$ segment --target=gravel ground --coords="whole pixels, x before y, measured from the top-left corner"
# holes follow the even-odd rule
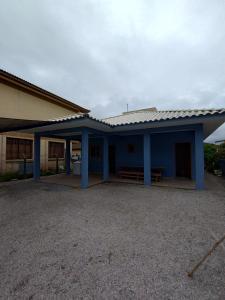
[[[187,273],[209,249],[225,232],[225,180],[209,176],[207,180],[207,190],[197,191],[140,186],[114,183],[97,185],[87,190],[82,190],[51,184],[28,181],[0,184],[0,295],[2,299],[211,299],[225,299],[225,244],[221,245],[196,273],[193,279],[188,278]]]

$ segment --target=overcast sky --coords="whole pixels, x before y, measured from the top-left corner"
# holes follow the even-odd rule
[[[219,0],[74,0],[0,0],[0,64],[2,68],[42,87],[85,107],[91,109],[93,116],[102,117],[118,114],[126,110],[127,102],[130,110],[155,106],[159,109],[168,109],[225,107],[225,0]],[[214,135],[216,139],[225,137],[225,126]]]

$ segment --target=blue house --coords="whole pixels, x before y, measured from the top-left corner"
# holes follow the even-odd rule
[[[32,128],[23,129],[23,131],[35,134],[34,155],[34,178],[39,180],[40,174],[40,141],[41,137],[54,137],[61,138],[66,140],[66,164],[67,174],[70,175],[70,142],[73,140],[81,140],[82,161],[81,166],[81,187],[84,188],[88,187],[89,179],[89,173],[94,172],[101,173],[104,181],[108,181],[111,173],[117,175],[123,173],[129,175],[135,174],[140,177],[144,184],[149,186],[154,178],[153,174],[158,174],[160,170],[162,176],[172,178],[181,177],[188,178],[195,181],[197,189],[204,189],[204,156],[203,141],[221,125],[225,122],[225,109],[180,110],[163,111],[159,111],[155,108],[145,109],[127,112],[121,115],[101,120],[96,119],[86,114],[73,116],[65,118],[50,121]]]

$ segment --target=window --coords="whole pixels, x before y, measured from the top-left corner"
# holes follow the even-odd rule
[[[64,158],[64,143],[58,142],[51,142],[50,140],[49,144],[48,155],[49,158]]]
[[[72,151],[80,151],[81,150],[81,146],[80,142],[74,141],[72,143]]]
[[[81,155],[81,143],[78,141],[73,141],[72,144],[72,156],[80,157]]]
[[[28,139],[24,139],[7,137],[6,142],[6,158],[7,160],[22,159],[26,158],[28,159],[32,159],[33,149],[33,141]]]

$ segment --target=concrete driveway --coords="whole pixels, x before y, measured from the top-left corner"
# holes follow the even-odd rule
[[[193,280],[187,277],[187,273],[195,264],[225,232],[225,192],[224,181],[211,176],[207,179],[209,187],[204,191],[195,191],[141,186],[114,183],[98,185],[86,190],[80,190],[52,184],[26,181],[0,185],[0,298],[5,299],[199,299],[225,299],[225,245],[220,245],[214,253],[196,273]]]

